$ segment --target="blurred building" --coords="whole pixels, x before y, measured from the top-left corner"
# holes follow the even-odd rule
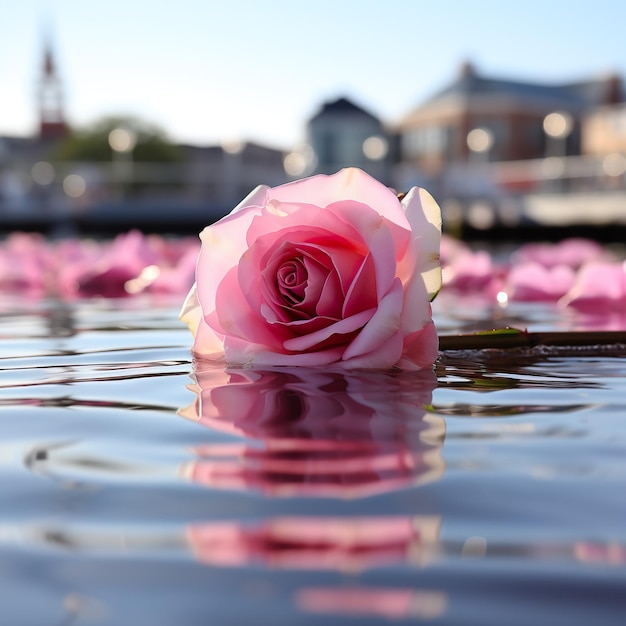
[[[482,76],[470,63],[464,63],[453,81],[391,126],[344,96],[324,103],[306,124],[306,142],[288,152],[253,143],[241,142],[212,146],[168,145],[180,150],[181,158],[171,159],[146,153],[146,141],[138,134],[125,144],[111,140],[112,133],[129,138],[128,128],[117,127],[99,138],[100,155],[57,151],[84,133],[73,133],[66,112],[64,85],[51,44],[44,42],[33,104],[38,119],[31,137],[0,137],[0,228],[45,228],[66,222],[100,232],[103,228],[194,229],[226,214],[258,184],[274,185],[315,173],[333,173],[344,167],[359,167],[382,182],[402,191],[415,184],[427,187],[442,204],[447,223],[470,220],[475,212],[485,228],[496,222],[515,224],[531,212],[524,206],[548,191],[552,205],[559,193],[567,205],[558,211],[571,215],[572,193],[593,192],[596,208],[599,196],[612,192],[617,207],[610,216],[626,212],[626,106],[621,77],[612,75],[558,85]],[[535,213],[545,214],[553,210],[542,205]],[[587,196],[580,205],[590,206]]]
[[[582,138],[581,153],[588,155],[602,155],[614,153],[626,153],[626,103],[622,102],[616,104],[599,107],[588,112],[583,119],[582,126]]]
[[[389,182],[390,169],[389,154],[389,136],[379,118],[344,97],[324,103],[319,111],[307,122],[307,140],[313,152],[313,173],[331,174],[342,168],[352,166],[360,168],[379,180]]]
[[[44,49],[43,62],[38,82],[39,140],[46,141],[62,139],[68,134],[69,130],[65,115],[63,83],[57,69],[56,62],[51,44],[47,41]]]
[[[401,163],[418,169],[426,175],[435,175],[451,163],[510,161],[579,154],[581,147],[581,123],[584,115],[595,108],[623,101],[624,97],[622,82],[618,76],[605,76],[585,81],[557,85],[491,78],[480,75],[472,64],[464,62],[455,80],[405,116],[396,126],[399,139]]]
[[[287,177],[283,165],[284,151],[255,143],[234,141],[223,145],[207,146],[198,146],[188,145],[182,146],[185,155],[186,171],[186,196],[191,200],[209,203],[219,206],[233,208],[247,195],[260,184],[275,186],[286,182]]]
[[[115,128],[109,135],[97,138],[100,154],[65,157],[68,142],[85,133],[73,134],[66,113],[64,85],[52,45],[48,38],[43,45],[33,104],[38,119],[30,137],[0,136],[0,229],[55,229],[70,222],[87,230],[103,231],[136,227],[147,229],[195,229],[227,213],[258,184],[279,185],[288,179],[283,165],[284,151],[252,143],[238,142],[214,146],[177,145],[183,158],[175,161],[145,157],[146,139],[129,127]],[[93,137],[99,132],[94,124]]]

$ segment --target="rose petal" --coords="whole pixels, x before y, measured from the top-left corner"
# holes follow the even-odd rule
[[[376,306],[376,292],[374,286],[375,280],[375,275],[374,260],[369,253],[362,263],[346,294],[343,306],[342,317],[348,317],[353,315],[364,309],[372,308]]]
[[[241,290],[238,279],[238,267],[233,267],[219,284],[215,301],[215,311],[208,315],[204,314],[205,321],[217,332],[226,335],[232,335],[261,345],[274,346],[279,349],[283,341],[290,336],[283,326],[277,325],[269,326],[259,311],[253,311]]]
[[[202,243],[196,274],[197,295],[205,317],[215,311],[217,292],[224,276],[233,268],[237,268],[242,251],[246,249],[245,240],[245,231],[260,209],[241,207],[236,214],[232,214],[203,230],[200,236]]]
[[[380,300],[374,314],[358,335],[347,348],[343,356],[344,360],[363,355],[374,350],[382,349],[385,343],[397,333],[400,327],[403,298],[402,285],[400,279],[396,279],[390,292]]]
[[[382,216],[408,230],[409,226],[406,217],[396,196],[392,191],[359,169],[355,168],[346,168],[333,175],[318,175],[299,181],[294,182],[269,190],[269,197],[284,202],[301,202],[304,198],[308,203],[323,207],[336,203],[338,199],[351,200],[372,208]]]
[[[402,313],[402,327],[404,332],[408,335],[415,331],[422,329],[432,318],[432,311],[429,298],[429,294],[421,274],[416,271],[404,287],[404,301]]]
[[[369,352],[347,359],[342,360],[341,365],[347,369],[387,369],[394,366],[398,361],[402,355],[403,343],[403,336],[401,332],[397,332],[387,339],[384,344]]]
[[[321,292],[317,300],[315,314],[326,317],[332,317],[338,320],[341,316],[341,307],[344,297],[339,278],[336,272],[331,272],[327,274],[326,279],[322,285]]]
[[[192,352],[196,355],[215,360],[224,360],[223,337],[213,331],[203,319],[200,319],[196,331],[193,345],[192,346]]]
[[[202,317],[202,313],[199,301],[198,302],[196,283],[194,283],[187,296],[182,306],[179,317],[182,321],[188,325],[194,337],[196,336],[197,328]]]
[[[626,263],[594,262],[589,262],[580,269],[575,282],[570,290],[558,303],[562,306],[570,306],[584,312],[593,313],[612,311],[623,312],[626,307]]]
[[[229,213],[229,216],[249,207],[261,207],[265,205],[268,197],[269,186],[261,184],[254,189]]]
[[[339,241],[348,241],[355,245],[359,241],[364,255],[367,251],[366,245],[358,231],[349,223],[342,219],[332,211],[306,203],[292,204],[285,203],[281,204],[277,203],[273,210],[263,209],[251,222],[246,235],[246,248],[252,248],[262,237],[268,251],[280,241],[297,241],[302,243],[311,242],[324,238],[328,244]]]
[[[359,233],[367,247],[367,253],[371,255],[374,265],[376,294],[378,299],[382,298],[388,291],[396,275],[397,261],[405,256],[405,249],[409,239],[410,231],[401,230],[382,217],[375,211],[368,207],[351,203],[334,203],[330,208],[338,215],[350,220]],[[398,250],[399,245],[403,250]]]
[[[504,288],[510,300],[525,301],[556,301],[570,290],[575,280],[575,272],[570,266],[558,265],[548,268],[536,262],[531,261],[513,267],[509,273]]]
[[[422,329],[406,337],[405,336],[402,357],[397,366],[403,369],[424,369],[431,368],[438,356],[439,342],[439,338],[435,324],[431,321]]]
[[[440,208],[430,194],[424,189],[413,187],[402,200],[402,205],[405,209],[407,217],[414,235],[414,240],[418,253],[415,262],[416,271],[422,275],[430,300],[434,298],[441,288],[440,246],[442,221]]]
[[[344,346],[334,347],[324,350],[291,354],[269,350],[265,347],[245,341],[235,337],[226,337],[224,343],[227,363],[232,366],[255,367],[292,366],[315,367],[328,365],[340,361]]]
[[[376,313],[375,309],[371,309],[361,312],[351,317],[339,321],[315,332],[302,336],[295,337],[284,341],[284,349],[290,351],[307,351],[328,340],[333,335],[345,335],[353,332],[363,327],[371,318]]]

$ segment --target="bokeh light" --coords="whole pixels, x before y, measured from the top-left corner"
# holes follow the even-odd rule
[[[573,125],[573,120],[571,114],[564,112],[554,112],[549,114],[544,118],[543,125],[544,130],[550,137],[559,138],[566,137],[571,132]]]
[[[80,198],[86,191],[86,181],[82,176],[75,174],[69,174],[63,181],[63,189],[66,195],[72,198]]]
[[[488,152],[491,148],[493,144],[493,134],[487,128],[475,128],[468,133],[467,138],[467,144],[470,150],[474,152],[481,153]]]
[[[367,138],[363,143],[363,152],[368,159],[375,160],[382,160],[387,156],[389,148],[387,140],[383,137],[375,135]]]
[[[608,176],[615,177],[623,175],[626,171],[626,158],[623,154],[617,153],[610,153],[603,160],[602,166],[603,170]]]
[[[137,139],[135,133],[127,129],[121,128],[116,128],[109,133],[108,140],[110,147],[116,152],[127,153],[132,151],[136,144]]]
[[[56,179],[56,172],[54,167],[51,163],[44,161],[39,161],[32,166],[31,175],[34,182],[39,185],[44,186],[50,185]]]

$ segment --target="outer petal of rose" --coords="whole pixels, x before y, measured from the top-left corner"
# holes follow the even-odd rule
[[[334,334],[343,335],[351,333],[365,326],[375,313],[375,309],[370,309],[359,313],[348,318],[343,319],[337,322],[319,330],[305,335],[289,339],[284,342],[284,348],[289,351],[300,351],[309,350],[324,342]]]
[[[440,290],[442,282],[440,260],[440,248],[442,220],[440,208],[431,195],[425,190],[414,186],[402,200],[402,205],[405,209],[407,217],[412,229],[417,250],[416,271],[421,274],[430,300],[434,298]]]
[[[394,193],[384,185],[357,168],[346,168],[333,175],[320,175],[297,181],[271,189],[268,197],[283,202],[297,202],[306,197],[307,202],[321,207],[325,207],[342,199],[351,200],[373,207],[380,215],[401,226],[408,228],[406,217],[403,213],[399,202]]]
[[[197,328],[202,316],[201,308],[197,296],[197,291],[196,284],[195,282],[186,297],[179,314],[179,319],[187,324],[194,337],[196,336]]]
[[[404,302],[402,310],[402,327],[405,337],[416,331],[421,329],[432,320],[432,311],[426,287],[420,274],[416,272],[404,286]]]
[[[265,201],[267,186],[259,186],[231,213],[214,224],[204,229],[200,235],[202,245],[198,260],[196,275],[197,295],[205,316],[211,313],[215,307],[216,292],[222,279],[231,268],[237,265],[242,254],[247,249],[246,238],[246,232],[252,220],[261,210],[257,205]]]
[[[259,239],[263,238],[265,246],[269,249],[279,240],[298,241],[311,241],[310,237],[303,236],[308,232],[337,241],[341,239],[355,243],[359,243],[365,252],[365,246],[362,235],[349,221],[342,219],[333,211],[304,202],[294,203],[281,202],[275,199],[251,222],[246,235],[247,247],[252,247]],[[370,208],[359,205],[363,211],[366,207],[369,212],[373,212]]]
[[[362,354],[346,360],[342,360],[340,364],[344,369],[388,369],[394,366],[401,358],[403,346],[403,336],[400,330],[396,334],[391,337],[381,346],[368,353]]]
[[[256,367],[291,366],[301,367],[299,366],[312,367],[325,366],[339,361],[344,350],[343,346],[335,347],[325,350],[308,353],[287,354],[268,350],[266,346],[251,343],[235,337],[227,337],[224,342],[227,363],[231,366]]]
[[[224,358],[223,337],[217,333],[201,318],[196,330],[192,351],[195,355],[214,360],[221,360]]]
[[[379,302],[375,313],[346,349],[342,359],[346,360],[366,354],[375,350],[384,350],[385,343],[391,339],[400,329],[401,315],[403,304],[403,291],[400,279],[396,278],[391,289]]]
[[[439,339],[434,322],[431,322],[422,329],[410,335],[404,339],[404,347],[401,360],[397,364],[398,367],[409,370],[416,369],[426,369],[431,367],[438,358]]]
[[[267,193],[270,189],[270,187],[266,185],[258,185],[255,189],[250,192],[230,213],[229,215],[236,213],[245,208],[253,206],[264,206],[267,198]]]

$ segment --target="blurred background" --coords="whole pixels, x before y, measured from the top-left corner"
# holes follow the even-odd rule
[[[621,240],[626,229],[626,50],[625,39],[626,5],[607,0],[509,3],[451,0],[441,3],[404,0],[228,1],[181,0],[177,2],[112,0],[106,3],[86,3],[75,0],[0,0],[0,231],[35,230],[55,235],[111,234],[137,228],[145,232],[192,233],[225,214],[259,183],[274,185],[316,173],[332,173],[345,166],[358,166],[400,192],[415,184],[428,188],[443,208],[445,229],[452,234],[523,238],[575,234]]]

